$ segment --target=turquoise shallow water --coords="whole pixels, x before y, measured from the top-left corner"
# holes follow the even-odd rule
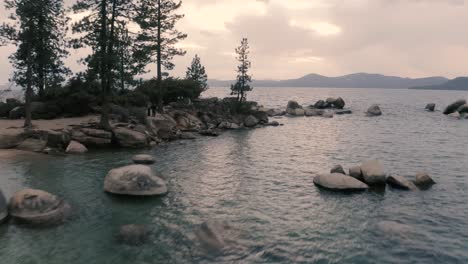
[[[468,98],[467,92],[356,89],[258,88],[249,97],[271,107],[284,106],[290,98],[305,104],[331,96],[341,95],[355,114],[347,116],[338,116],[332,119],[312,118],[281,118],[284,127],[226,132],[220,137],[170,143],[143,152],[154,154],[158,162],[152,167],[166,178],[171,193],[162,198],[132,199],[110,196],[103,192],[103,179],[109,169],[129,164],[134,151],[118,151],[92,152],[83,156],[67,156],[59,157],[28,155],[21,158],[0,161],[0,186],[8,196],[24,187],[40,188],[64,196],[75,209],[74,217],[63,226],[45,229],[33,229],[12,225],[0,225],[0,263],[7,264],[155,263],[468,263],[468,174],[468,121],[447,118],[439,112],[429,113],[422,111],[426,103],[434,102],[441,106],[460,98]],[[347,195],[318,190],[313,184],[313,176],[339,163],[348,168],[370,158],[382,159],[388,172],[410,176],[421,170],[429,171],[438,183],[431,190],[423,192],[404,192],[391,189]],[[193,233],[201,222],[212,219],[228,220],[237,231],[232,245],[223,253],[207,252],[199,244]],[[150,243],[135,248],[116,243],[115,234],[120,225],[131,223],[147,224],[152,230]],[[367,118],[363,112],[372,103],[380,103],[385,115],[378,118]],[[224,96],[228,93],[226,89],[211,89],[207,95]],[[387,225],[389,220],[405,226]]]

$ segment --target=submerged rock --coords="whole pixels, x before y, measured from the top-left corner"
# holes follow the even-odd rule
[[[387,179],[387,183],[391,186],[398,189],[407,190],[417,190],[417,189],[416,185],[412,182],[406,179],[405,177],[401,176],[389,176]]]
[[[305,111],[305,116],[309,117],[316,116],[322,116],[325,112],[324,110],[313,108],[307,108]]]
[[[380,221],[376,226],[378,230],[379,231],[388,236],[395,236],[406,239],[409,236],[411,236],[415,234],[414,230],[415,229],[410,226],[396,222],[392,221]]]
[[[367,115],[370,116],[378,116],[382,115],[382,112],[379,106],[377,105],[372,105],[367,111]]]
[[[352,177],[357,179],[361,181],[364,181],[364,179],[361,168],[360,166],[354,166],[356,167],[351,167],[349,170],[349,175]]]
[[[65,151],[66,153],[71,154],[83,154],[89,151],[88,150],[83,144],[82,144],[76,141],[74,141],[72,140],[67,147]]]
[[[276,121],[272,121],[268,123],[267,126],[271,126],[275,127],[280,126],[280,123]]]
[[[383,165],[379,161],[375,160],[371,160],[371,161],[364,162],[361,166],[361,170],[363,175],[364,182],[370,185],[384,185],[386,182],[386,176]]]
[[[0,191],[0,223],[4,221],[8,215],[8,208],[7,201],[1,190]]]
[[[339,173],[345,175],[346,175],[346,173],[342,166],[340,165],[335,165],[331,170],[332,175],[334,173]]]
[[[334,113],[329,111],[325,111],[322,115],[322,117],[327,118],[332,118],[334,117]]]
[[[462,106],[468,103],[467,102],[466,100],[459,100],[455,102],[446,107],[446,108],[443,113],[446,115],[447,115],[451,114],[455,112]]]
[[[136,164],[148,165],[153,164],[155,163],[155,159],[150,155],[142,154],[138,155],[136,155],[132,157],[132,161]]]
[[[139,245],[143,244],[147,242],[150,236],[150,230],[144,225],[131,224],[129,225],[124,225],[119,228],[119,232],[117,237],[120,242],[125,244],[132,245]]]
[[[335,114],[338,115],[345,115],[354,113],[351,111],[353,110],[346,109],[348,110],[339,110],[335,111]]]
[[[7,149],[14,148],[21,144],[26,138],[27,136],[25,132],[17,130],[19,131],[15,132],[17,133],[5,134],[0,135],[0,149]]]
[[[219,251],[224,249],[228,244],[229,239],[232,234],[232,227],[225,221],[214,220],[212,221],[203,222],[195,233],[196,237],[202,245],[206,249],[210,251]]]
[[[10,199],[9,210],[10,215],[16,219],[28,224],[35,225],[51,225],[63,222],[70,215],[71,208],[67,202],[45,191],[32,189],[25,189],[14,194],[12,198]]]
[[[423,189],[424,189],[428,188],[437,183],[430,177],[430,176],[428,173],[424,172],[418,172],[415,177],[415,181],[414,183],[419,187]]]
[[[320,187],[331,190],[338,191],[360,191],[368,189],[368,186],[364,183],[352,177],[347,176],[343,174],[337,173],[326,175],[319,175],[314,178],[314,184]]]
[[[105,178],[104,183],[104,191],[115,194],[137,196],[149,196],[162,195],[167,193],[167,187],[165,182],[159,177],[155,175],[150,167],[142,165],[132,165],[114,169],[109,172]]]
[[[434,112],[435,110],[436,104],[434,103],[430,103],[426,105],[425,110],[426,110],[430,112]]]

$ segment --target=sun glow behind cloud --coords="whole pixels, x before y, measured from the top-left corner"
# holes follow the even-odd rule
[[[317,34],[324,36],[330,36],[337,35],[341,33],[341,28],[333,24],[327,22],[321,21],[308,21],[292,19],[289,21],[290,26],[299,28],[312,31],[316,33]]]

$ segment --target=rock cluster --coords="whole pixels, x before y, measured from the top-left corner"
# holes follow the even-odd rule
[[[369,186],[384,186],[387,184],[392,187],[397,189],[414,191],[415,190],[425,190],[431,187],[435,183],[431,177],[426,173],[420,173],[416,174],[415,180],[411,181],[402,176],[395,175],[387,176],[381,162],[376,160],[365,161],[361,166],[350,167],[348,176],[341,165],[337,165],[332,168],[330,174],[325,174],[319,175],[314,178],[314,184],[320,187],[336,191],[354,191],[365,190],[369,188]]]

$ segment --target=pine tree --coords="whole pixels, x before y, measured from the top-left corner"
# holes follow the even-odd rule
[[[115,84],[114,79],[114,71],[118,65],[116,47],[118,42],[117,33],[117,28],[123,30],[127,28],[132,9],[132,0],[78,0],[73,7],[74,13],[88,13],[81,20],[73,25],[73,32],[81,34],[81,37],[73,41],[74,47],[79,48],[86,46],[91,47],[94,51],[84,61],[88,67],[88,76],[95,76],[101,80],[102,108],[101,119],[100,123],[103,128],[109,130],[111,129],[109,122],[109,97]]]
[[[238,76],[237,74],[237,79],[235,84],[231,85],[231,94],[236,95],[239,102],[244,102],[246,99],[246,93],[254,88],[249,85],[252,80],[251,76],[248,73],[249,68],[251,67],[251,63],[248,58],[249,54],[250,54],[248,42],[247,38],[243,38],[240,46],[236,50],[236,54],[238,55],[237,59],[240,63],[237,68]]]
[[[181,56],[186,54],[186,52],[175,47],[175,44],[187,37],[187,35],[178,31],[175,27],[176,23],[185,16],[175,12],[181,7],[182,1],[177,2],[173,0],[138,0],[138,13],[135,19],[139,26],[141,31],[137,39],[138,43],[140,60],[147,64],[155,62],[157,67],[158,107],[161,111],[163,104],[164,89],[162,85],[162,81],[163,73],[161,69],[172,70],[175,66],[171,60],[176,56]]]
[[[10,56],[10,60],[14,66],[15,70],[12,80],[18,85],[25,88],[25,128],[32,128],[31,117],[31,103],[35,88],[41,96],[47,88],[56,86],[64,80],[63,76],[68,73],[68,69],[64,67],[63,60],[67,55],[64,44],[66,25],[68,20],[64,15],[63,0],[5,0],[5,8],[12,11],[9,17],[13,21],[12,24],[3,24],[0,28],[0,35],[5,43],[11,43],[17,46],[16,52]]]
[[[190,67],[188,67],[186,74],[186,79],[194,80],[195,81],[199,83],[201,89],[204,91],[208,88],[208,84],[207,83],[208,77],[206,73],[205,68],[201,63],[200,57],[197,55],[195,55],[194,59],[193,59]]]

